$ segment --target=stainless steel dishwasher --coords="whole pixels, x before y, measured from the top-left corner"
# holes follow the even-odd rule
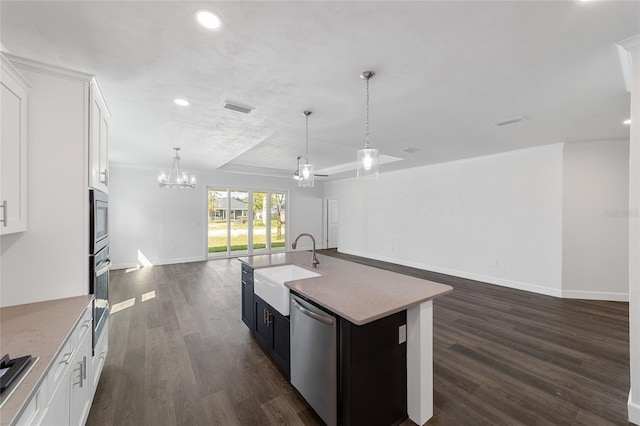
[[[332,426],[337,424],[337,344],[337,321],[336,317],[297,296],[290,294],[290,326],[291,346],[290,371],[291,383],[300,393],[327,425]]]

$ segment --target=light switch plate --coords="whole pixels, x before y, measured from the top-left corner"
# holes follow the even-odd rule
[[[404,325],[400,326],[399,329],[399,344],[406,342],[407,338],[407,327],[405,323]]]

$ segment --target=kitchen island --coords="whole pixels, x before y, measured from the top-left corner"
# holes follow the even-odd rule
[[[299,295],[356,326],[364,326],[406,310],[406,368],[407,412],[410,419],[422,426],[433,414],[432,328],[433,324],[432,300],[454,290],[450,286],[330,257],[318,255],[320,263],[317,269],[312,268],[310,252],[290,252],[285,253],[247,257],[238,259],[243,263],[243,274],[249,271],[282,265],[294,265],[318,272],[319,276],[285,283],[292,293]],[[399,332],[399,342],[403,339],[402,328]],[[249,282],[243,275],[243,285]],[[243,292],[243,309],[245,301]]]

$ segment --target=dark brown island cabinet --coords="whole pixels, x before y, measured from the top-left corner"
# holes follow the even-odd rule
[[[336,315],[338,322],[337,345],[339,349],[337,354],[338,376],[338,390],[335,396],[338,404],[338,417],[335,424],[346,425],[379,425],[383,426],[396,425],[407,419],[407,359],[406,342],[399,344],[398,329],[406,323],[406,310],[360,326],[356,325]],[[247,326],[259,344],[281,370],[286,378],[290,378],[290,319],[281,314],[258,296],[253,293],[253,268],[242,262],[242,320]]]

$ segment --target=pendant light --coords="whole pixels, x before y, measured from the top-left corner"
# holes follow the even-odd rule
[[[172,167],[168,175],[162,170],[158,175],[158,183],[161,188],[194,189],[196,184],[196,177],[194,174],[190,176],[180,168],[180,156],[179,154],[180,148],[174,146],[175,154]]]
[[[375,76],[375,72],[371,71],[365,71],[359,76],[366,81],[366,123],[365,146],[363,149],[357,151],[357,179],[378,179],[378,150],[371,148],[369,137],[369,80]]]
[[[301,114],[305,116],[306,124],[306,139],[305,160],[304,164],[300,165],[299,170],[299,174],[298,187],[314,187],[314,166],[308,163],[308,147],[309,143],[308,132],[308,124],[309,116],[313,113],[310,111],[305,111]]]

